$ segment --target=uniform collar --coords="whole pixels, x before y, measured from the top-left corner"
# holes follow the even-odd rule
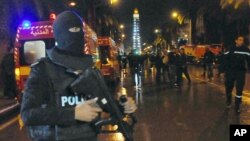
[[[71,56],[73,55],[63,53],[59,51],[54,46],[54,48],[47,50],[47,54],[49,59],[54,63],[67,68],[77,70],[84,70],[88,68],[93,66],[93,61],[91,56],[89,55],[75,56]]]

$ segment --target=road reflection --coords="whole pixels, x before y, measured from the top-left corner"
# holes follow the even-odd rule
[[[135,83],[134,89],[135,95],[135,100],[138,107],[142,104],[143,104],[143,97],[142,92],[143,94],[142,81],[142,75],[139,73],[135,73],[134,77]]]
[[[122,134],[120,133],[108,133],[110,134],[104,133],[106,134],[103,133],[102,135],[102,133],[98,135],[98,140],[101,141],[125,141],[125,140]]]

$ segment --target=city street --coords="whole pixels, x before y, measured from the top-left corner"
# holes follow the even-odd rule
[[[250,138],[250,15],[250,0],[106,0],[24,0],[6,0],[0,3],[0,123],[0,141],[33,141],[29,136],[29,125],[39,126],[31,129],[33,140],[58,140],[62,141],[91,140],[97,135],[98,141],[236,141]],[[128,121],[128,125],[135,125],[130,133],[124,132],[133,128],[124,123]],[[23,119],[26,125],[22,121],[20,114],[21,105]],[[129,137],[133,132],[133,140]],[[105,81],[108,87],[103,87]],[[122,97],[127,94],[130,98]],[[100,81],[102,76],[104,81]],[[116,100],[112,99],[113,95]]]
[[[198,77],[201,71],[195,71],[191,67],[192,73],[192,83],[190,86],[185,79],[183,85],[184,86],[176,87],[172,86],[166,83],[156,84],[153,76],[149,73],[145,75],[141,87],[136,87],[132,86],[130,78],[127,76],[122,80],[122,84],[127,90],[129,95],[133,96],[138,106],[138,109],[136,115],[138,122],[135,127],[134,137],[135,141],[229,141],[229,124],[250,124],[250,99],[247,95],[243,97],[243,103],[241,115],[237,115],[234,111],[234,106],[230,109],[226,109],[224,89],[223,85],[220,84],[213,80],[217,83],[204,81],[204,78]],[[0,126],[0,141],[29,141],[25,128],[20,131],[16,116]],[[99,141],[123,141],[121,134],[99,134]]]

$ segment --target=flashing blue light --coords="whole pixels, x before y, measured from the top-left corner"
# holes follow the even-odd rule
[[[23,28],[29,28],[31,26],[31,22],[27,20],[24,20],[22,23]]]

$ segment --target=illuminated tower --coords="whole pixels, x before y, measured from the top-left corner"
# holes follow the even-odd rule
[[[141,39],[140,32],[139,13],[137,7],[134,11],[133,18],[133,49],[137,50],[135,51],[138,52],[140,55],[141,51]]]

